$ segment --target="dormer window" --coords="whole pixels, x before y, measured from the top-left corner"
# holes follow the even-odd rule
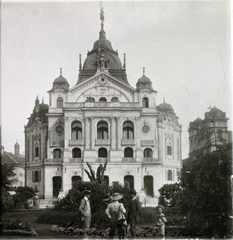
[[[99,100],[99,102],[107,102],[107,99],[105,97],[101,97]]]

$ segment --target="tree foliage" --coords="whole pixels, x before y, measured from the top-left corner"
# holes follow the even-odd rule
[[[178,191],[175,198],[181,208],[189,212],[190,216],[189,222],[191,226],[199,230],[207,227],[213,228],[216,223],[215,218],[220,220],[222,227],[226,222],[229,215],[232,215],[231,208],[232,210],[231,184],[232,166],[232,147],[230,143],[213,152],[204,155],[195,160],[193,160],[189,166],[184,166],[181,171],[180,180],[182,191]]]
[[[118,184],[112,185],[114,186],[109,186],[105,184],[100,184],[97,182],[85,182],[79,181],[76,188],[69,190],[66,196],[62,199],[57,201],[55,205],[54,210],[58,211],[71,212],[78,212],[79,206],[82,199],[84,195],[83,194],[85,189],[91,190],[92,193],[90,198],[92,217],[92,226],[97,227],[104,227],[109,224],[109,220],[106,215],[105,211],[110,200],[109,198],[112,193],[117,192],[122,193],[124,197],[123,196],[122,202],[127,209],[129,204],[130,198],[129,189],[126,188]]]
[[[179,183],[176,183],[172,184],[165,184],[158,190],[160,194],[159,200],[159,204],[164,205],[162,206],[167,206],[169,201],[169,206],[171,207],[175,207],[177,205],[174,196],[175,196],[177,192],[181,190],[180,184]]]
[[[97,169],[97,172],[95,176],[95,172],[92,168],[91,164],[87,162],[86,163],[89,169],[89,173],[85,168],[84,170],[88,176],[88,178],[89,178],[91,182],[95,182],[100,184],[104,184],[104,172],[106,171],[107,161],[107,159],[104,164],[104,167],[101,163]]]

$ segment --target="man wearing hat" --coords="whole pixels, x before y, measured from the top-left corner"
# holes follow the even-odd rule
[[[128,218],[128,222],[130,226],[130,229],[131,235],[134,239],[136,236],[136,230],[137,218],[139,214],[141,217],[142,212],[141,205],[137,197],[136,196],[136,191],[132,189],[131,191],[130,189],[131,200],[129,205]]]
[[[123,219],[124,217],[124,213],[125,215],[126,211],[123,204],[118,202],[118,200],[122,199],[123,197],[124,196],[118,193],[114,193],[111,198],[112,202],[108,204],[107,208],[105,212],[108,217],[110,220],[110,229],[111,227],[110,233],[110,237],[114,239],[114,235],[117,234],[119,235],[119,238],[122,238],[124,234],[123,235],[122,228],[119,232],[117,228],[119,218],[119,214],[123,214],[122,217]],[[124,224],[123,221],[122,224]],[[127,223],[126,224],[127,226]]]
[[[84,221],[84,225],[85,229],[90,229],[91,221],[91,208],[89,199],[91,195],[91,191],[89,190],[85,190],[84,193],[84,197],[81,201],[79,208],[79,210],[82,215],[83,221]]]

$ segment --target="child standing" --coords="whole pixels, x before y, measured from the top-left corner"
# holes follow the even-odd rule
[[[165,224],[167,221],[164,214],[163,213],[163,207],[164,206],[160,205],[157,207],[158,213],[158,218],[157,222],[158,230],[159,235],[162,235],[164,238],[165,234]]]

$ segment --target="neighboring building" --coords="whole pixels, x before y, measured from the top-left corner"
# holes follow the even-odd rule
[[[194,121],[189,123],[189,156],[190,160],[194,159],[201,155],[215,151],[219,147],[226,143],[231,142],[232,135],[230,131],[228,131],[228,122],[229,118],[226,117],[226,113],[215,107],[214,107],[210,109],[210,111],[205,113],[204,119],[198,118]]]
[[[83,65],[80,58],[79,74],[77,84],[70,89],[67,79],[62,76],[62,70],[60,70],[60,76],[54,80],[52,88],[49,92],[49,111],[47,105],[40,105],[37,99],[34,110],[25,129],[26,165],[27,176],[26,185],[32,187],[37,187],[41,198],[49,199],[58,197],[59,193],[65,193],[72,188],[77,180],[89,181],[84,169],[87,169],[86,161],[90,163],[95,171],[102,162],[108,161],[105,177],[106,182],[110,184],[117,182],[135,190],[139,192],[144,189],[147,195],[153,198],[153,201],[156,205],[159,195],[158,189],[164,184],[177,182],[177,174],[181,166],[181,126],[172,106],[167,103],[156,104],[157,91],[153,89],[151,80],[145,76],[145,69],[135,88],[131,87],[127,78],[125,56],[122,64],[117,52],[112,47],[110,41],[106,39],[103,21],[102,22],[98,40],[93,44],[93,49],[88,53]]]
[[[24,155],[21,155],[20,152],[20,146],[17,142],[14,146],[14,155],[13,153],[4,151],[4,147],[2,147],[2,164],[5,164],[9,166],[13,166],[14,168],[14,173],[17,174],[13,177],[16,181],[12,184],[12,188],[13,187],[25,186],[25,159]]]

